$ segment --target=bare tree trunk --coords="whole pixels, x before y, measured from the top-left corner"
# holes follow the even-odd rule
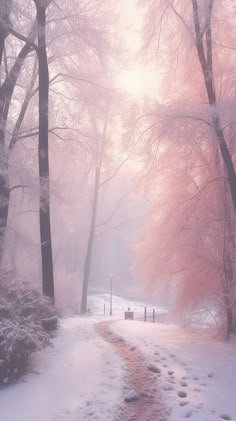
[[[8,179],[7,174],[8,176],[7,160],[5,152],[4,135],[5,133],[3,113],[4,112],[5,96],[5,87],[0,86],[0,154],[1,158],[0,167],[0,262],[2,261],[3,249],[3,244],[4,240],[8,214],[9,194]],[[2,60],[4,48],[5,40],[8,32],[7,27],[9,24],[9,20],[12,3],[11,1],[3,0],[0,7],[0,72],[1,70]]]
[[[206,24],[206,28],[202,31],[199,19],[198,6],[198,0],[192,0],[194,22],[196,38],[196,47],[205,83],[205,86],[208,98],[209,104],[212,108],[212,121],[220,151],[226,168],[230,190],[232,200],[235,211],[236,209],[236,175],[232,159],[225,138],[216,105],[217,103],[214,85],[212,57],[212,48],[211,25],[211,19],[214,1],[215,0],[209,0],[209,7]],[[205,50],[204,47],[204,33],[205,35]]]
[[[223,202],[224,222],[223,264],[224,274],[224,283],[223,288],[224,300],[226,316],[226,329],[227,339],[233,333],[235,333],[235,324],[234,293],[234,276],[233,259],[233,255],[235,251],[234,230],[232,220],[231,208],[228,197],[228,187],[225,181]]]
[[[4,250],[4,243],[5,235],[7,224],[8,217],[9,203],[9,198],[10,194],[8,182],[7,166],[3,166],[5,167],[3,170],[7,172],[5,174],[1,172],[0,177],[0,190],[1,194],[0,215],[0,263],[2,263],[2,259]],[[2,171],[2,167],[1,170]]]
[[[5,40],[8,34],[10,23],[10,17],[12,6],[12,0],[1,0],[0,9],[0,69],[1,67],[3,54],[4,48]]]
[[[25,95],[24,101],[23,102],[17,119],[15,124],[11,138],[9,145],[9,152],[11,152],[17,142],[19,134],[25,115],[34,92],[37,90],[33,91],[33,90],[37,77],[37,58],[35,61],[30,83]]]
[[[36,1],[37,14],[38,46],[39,87],[39,135],[38,150],[39,168],[40,190],[40,208],[39,212],[40,218],[41,260],[42,258],[42,273],[43,293],[51,299],[54,304],[54,283],[53,270],[52,247],[51,236],[50,213],[50,196],[49,173],[49,162],[48,139],[48,111],[49,89],[49,76],[47,55],[46,46],[46,2]]]
[[[234,269],[233,262],[235,250],[235,242],[233,222],[232,208],[232,204],[229,195],[229,190],[227,180],[224,181],[223,192],[220,186],[219,191],[218,189],[219,198],[222,198],[222,218],[224,226],[223,229],[222,261],[222,268],[223,274],[222,285],[222,289],[224,305],[226,320],[226,336],[228,340],[230,334],[235,331],[234,308]],[[220,173],[225,175],[226,170],[220,158],[220,153],[217,147],[215,160],[216,168]],[[232,151],[233,146],[231,139],[230,146],[230,150]]]
[[[92,207],[92,212],[90,228],[88,243],[85,261],[83,282],[82,293],[81,305],[80,310],[81,314],[84,314],[87,310],[87,305],[88,285],[90,272],[92,253],[94,240],[96,220],[98,197],[100,181],[101,164],[100,162],[98,167],[96,167],[95,178],[93,198]]]
[[[235,331],[234,311],[233,306],[233,268],[232,261],[228,247],[225,241],[224,245],[223,254],[224,279],[224,285],[223,289],[225,309],[226,313],[226,328],[227,338],[229,338],[230,334],[234,333]]]
[[[18,78],[26,57],[32,49],[31,43],[35,37],[35,26],[33,23],[33,26],[28,37],[29,42],[26,42],[20,51],[11,69],[7,75],[3,83],[0,87],[0,153],[1,157],[0,172],[0,264],[1,264],[3,253],[3,246],[8,217],[9,203],[9,199],[10,195],[8,179],[8,152],[5,145],[5,130],[9,112],[9,109],[12,97],[16,84]]]
[[[4,177],[0,173],[0,183],[1,199],[4,205],[0,207],[0,224],[1,222],[0,229],[0,263],[3,255],[5,233],[8,223],[8,218],[10,201],[10,197],[11,191],[8,181],[8,164],[10,157],[11,152],[17,142],[20,129],[24,119],[31,97],[33,88],[37,77],[37,67],[35,61],[35,64],[32,75],[29,87],[26,93],[21,109],[14,127],[12,136],[9,144],[8,153],[9,154],[6,156],[5,169],[6,172]]]

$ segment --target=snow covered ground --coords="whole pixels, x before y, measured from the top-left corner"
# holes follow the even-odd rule
[[[54,348],[45,350],[34,355],[32,363],[35,372],[27,375],[17,384],[11,385],[0,391],[0,421],[70,421],[99,420],[104,421],[112,418],[112,414],[117,413],[122,393],[122,364],[120,358],[113,352],[111,347],[102,340],[95,332],[93,326],[96,320],[76,317],[64,321],[57,337],[54,341]]]
[[[109,295],[92,296],[89,300],[91,312],[89,317],[76,317],[65,319],[54,341],[54,348],[45,350],[34,355],[32,359],[32,371],[17,383],[0,390],[0,421],[116,421],[124,402],[127,373],[123,360],[116,354],[114,348],[103,340],[95,331],[94,326],[98,321],[111,320],[110,330],[119,335],[128,343],[142,352],[145,357],[147,368],[149,364],[154,364],[161,373],[153,373],[156,379],[156,388],[161,391],[161,396],[169,414],[165,421],[179,421],[189,417],[192,421],[219,421],[223,419],[236,421],[236,343],[223,343],[214,336],[211,329],[186,329],[171,325],[156,323],[145,323],[137,320],[129,321],[122,320],[124,311],[129,307],[138,314],[142,314],[145,303],[130,302],[119,297],[113,297],[113,318],[102,315],[104,301],[109,304]],[[165,309],[157,309],[164,315]]]
[[[212,335],[210,330],[187,330],[175,326],[158,324],[152,324],[136,321],[120,321],[112,326],[114,332],[120,335],[131,344],[137,346],[144,354],[148,362],[156,365],[162,371],[157,375],[157,382],[160,386],[163,400],[170,411],[170,421],[179,421],[189,417],[192,421],[214,421],[222,419],[230,420],[236,420],[236,344],[231,344],[220,342]]]

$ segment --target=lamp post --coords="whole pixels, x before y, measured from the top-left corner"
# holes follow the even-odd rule
[[[113,280],[112,273],[110,273],[110,315],[112,315],[112,295],[113,291],[112,290],[113,284]]]

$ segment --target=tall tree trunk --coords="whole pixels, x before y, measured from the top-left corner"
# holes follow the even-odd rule
[[[46,7],[45,2],[36,1],[37,15],[38,45],[39,88],[39,135],[38,150],[39,170],[40,192],[40,208],[39,212],[40,220],[41,260],[42,258],[42,273],[43,293],[51,299],[54,304],[54,283],[53,270],[52,247],[51,236],[50,213],[50,196],[49,173],[49,162],[48,139],[48,111],[49,89],[49,76],[47,55],[46,46]]]
[[[228,236],[229,235],[228,230],[231,225],[229,222],[225,221],[225,236],[223,248],[223,258],[224,280],[223,291],[226,316],[226,332],[228,337],[233,333],[235,329],[234,322],[233,295],[233,267]]]
[[[222,199],[222,209],[223,231],[222,258],[222,267],[223,271],[222,284],[222,289],[224,306],[226,323],[226,335],[228,340],[231,333],[233,333],[235,329],[234,310],[234,267],[233,263],[235,250],[235,242],[233,222],[232,208],[232,204],[229,195],[228,181],[224,180],[223,191],[220,185],[218,191],[219,196],[218,197]],[[222,161],[220,158],[220,153],[218,149],[216,151],[215,162],[217,174],[224,174],[225,176],[226,171],[225,167],[222,168]],[[229,146],[231,151],[232,151],[233,146],[231,141]]]
[[[208,98],[209,104],[212,110],[212,122],[221,154],[226,168],[229,186],[232,200],[235,211],[236,211],[236,175],[232,158],[229,151],[225,138],[217,108],[217,101],[215,91],[213,73],[212,45],[211,28],[211,19],[214,1],[215,0],[209,0],[209,10],[206,12],[207,14],[206,28],[204,33],[202,30],[199,18],[198,5],[198,0],[192,0],[194,24],[196,37],[196,46],[200,64],[201,66],[205,84],[206,91]],[[204,46],[204,34],[205,32],[205,49]]]
[[[4,239],[7,225],[9,206],[9,201],[10,193],[8,179],[8,154],[5,143],[5,132],[11,100],[16,84],[18,78],[26,57],[32,49],[31,43],[29,42],[24,45],[18,55],[11,69],[0,88],[0,153],[1,157],[0,164],[0,265],[2,260]],[[35,37],[35,26],[34,24],[28,38],[30,42],[33,41]]]
[[[9,200],[10,192],[8,182],[8,172],[7,165],[1,163],[0,185],[0,201],[1,199],[0,206],[0,264],[2,263],[2,259],[4,251],[4,242],[7,224],[8,216],[9,204]]]
[[[226,315],[226,331],[228,339],[230,335],[235,332],[234,308],[233,297],[234,296],[233,291],[233,267],[231,255],[230,251],[230,247],[227,240],[228,232],[228,226],[230,225],[226,220],[225,225],[226,234],[223,249],[223,257],[224,279],[224,284],[223,288],[224,300]]]
[[[8,181],[8,166],[11,153],[18,139],[19,132],[25,116],[31,97],[33,88],[37,77],[37,73],[36,60],[33,70],[31,80],[28,88],[19,114],[14,127],[12,136],[9,145],[8,149],[8,153],[5,159],[4,165],[5,171],[4,170],[5,175],[0,174],[0,181],[1,203],[3,204],[0,208],[0,261],[1,263],[4,250],[4,244],[5,234],[8,223],[8,219],[10,200],[11,190]]]
[[[5,40],[8,34],[10,23],[10,17],[12,6],[12,0],[1,0],[0,9],[0,69],[1,67],[3,54],[4,48]]]
[[[234,273],[234,269],[233,262],[235,250],[235,244],[234,231],[231,208],[229,201],[229,197],[228,186],[225,181],[223,203],[224,228],[223,251],[223,258],[224,280],[223,288],[224,300],[226,316],[226,329],[227,339],[233,333],[235,333],[236,324],[235,315],[235,308]]]
[[[80,311],[83,315],[87,310],[87,305],[88,285],[90,272],[92,253],[94,240],[96,221],[97,208],[99,188],[100,181],[101,163],[98,164],[100,165],[96,168],[95,177],[94,189],[92,207],[92,212],[90,228],[88,243],[84,267],[83,285],[82,290],[82,294]]]

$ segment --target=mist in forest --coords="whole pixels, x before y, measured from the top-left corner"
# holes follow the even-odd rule
[[[0,51],[1,75],[0,98],[0,126],[1,165],[0,184],[1,201],[0,214],[1,224],[0,253],[2,276],[20,284],[27,282],[63,310],[87,313],[87,296],[95,292],[109,292],[112,275],[114,293],[126,297],[145,299],[168,306],[176,317],[184,317],[203,309],[214,315],[218,325],[227,326],[229,334],[235,330],[235,220],[236,198],[235,149],[235,58],[235,14],[234,1],[210,0],[175,1],[170,4],[166,1],[99,1],[4,0],[0,4]]]

